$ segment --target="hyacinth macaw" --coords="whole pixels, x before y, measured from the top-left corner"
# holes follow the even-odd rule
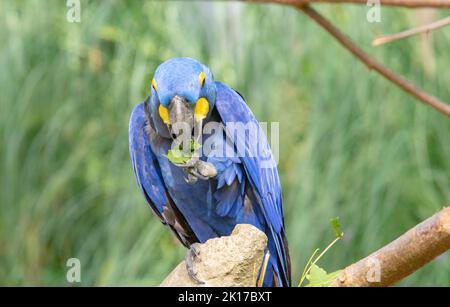
[[[196,244],[203,243],[211,238],[229,235],[237,224],[251,224],[263,231],[268,237],[268,244],[263,263],[258,274],[258,284],[264,286],[290,286],[290,262],[284,226],[280,180],[276,166],[262,167],[268,158],[273,162],[272,153],[266,138],[254,116],[239,93],[223,83],[214,81],[210,69],[196,60],[189,58],[175,58],[162,63],[155,72],[151,87],[151,96],[133,109],[129,126],[129,142],[131,158],[138,185],[146,201],[162,223],[169,227],[182,244],[190,249],[186,261],[189,275],[198,282],[202,282],[196,275],[192,260],[195,260]],[[185,164],[170,162],[166,155],[173,146],[174,141],[182,135],[173,128],[180,122],[187,124],[192,131],[199,128],[203,144],[208,140],[212,144],[221,144],[209,151],[195,156]],[[245,137],[249,134],[230,136],[226,123],[256,124],[257,136]],[[225,134],[207,134],[201,129],[211,122],[217,122],[224,127]],[[222,155],[224,148],[236,154],[237,145],[244,146],[244,154],[236,155]],[[258,146],[263,148],[265,158],[254,149]],[[192,136],[190,132],[182,137],[182,141]],[[257,155],[245,154],[251,151]],[[223,142],[227,138],[232,141]]]

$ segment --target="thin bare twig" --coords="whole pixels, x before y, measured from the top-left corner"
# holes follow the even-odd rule
[[[411,36],[429,32],[446,26],[450,24],[450,15],[449,17],[439,20],[430,24],[424,25],[404,31],[390,35],[382,36],[373,40],[372,45],[377,46],[391,42],[403,39]]]
[[[408,276],[432,260],[450,249],[450,207],[447,207],[410,230],[389,244],[365,258],[349,266],[342,271],[332,286],[390,286]]]
[[[380,5],[385,6],[392,6],[410,8],[450,8],[450,0],[380,0]],[[354,4],[367,5],[369,0],[275,0],[240,0],[250,2],[269,3],[275,3],[290,5],[305,5],[315,3],[347,4]]]
[[[371,57],[367,54],[330,22],[308,4],[310,2],[324,2],[325,0],[268,0],[240,0],[245,2],[286,4],[294,7],[303,12],[323,28],[336,39],[339,43],[367,66],[370,70],[374,70],[399,87],[411,95],[450,118],[450,106],[439,99],[423,90]],[[419,0],[388,0],[381,3],[394,3],[407,5],[418,4],[422,1]],[[435,4],[448,4],[450,8],[450,0],[428,0],[424,2]],[[328,0],[337,3],[344,3],[344,0]],[[359,3],[363,1],[351,0]]]
[[[308,5],[304,6],[295,6],[315,21],[356,57],[364,63],[368,68],[376,71],[387,79],[401,88],[406,92],[432,107],[446,116],[450,117],[450,106],[439,99],[429,94],[403,78],[368,55],[360,48],[353,43],[348,37],[343,34],[333,25],[315,10]]]
[[[439,99],[429,94],[397,74],[368,55],[360,48],[353,43],[348,37],[343,34],[333,25],[319,13],[308,5],[304,6],[295,6],[315,21],[328,32],[348,50],[356,57],[362,61],[368,68],[376,71],[387,79],[401,88],[405,91],[450,118],[450,106]]]

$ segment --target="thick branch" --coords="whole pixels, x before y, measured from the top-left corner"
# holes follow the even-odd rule
[[[414,272],[438,256],[450,249],[450,207],[447,207],[428,219],[413,228],[394,241],[367,257],[344,269],[332,286],[390,286]],[[185,262],[180,263],[160,286],[254,286],[258,270],[261,264],[267,241],[265,234],[251,225],[239,224],[230,236],[211,239],[199,247],[199,255],[195,262],[195,268],[198,278],[205,282],[199,285],[188,276]]]
[[[386,6],[391,6],[411,8],[423,8],[427,7],[432,8],[450,8],[450,0],[380,0],[380,4]],[[313,3],[320,3],[343,4],[356,4],[367,5],[369,0],[243,0],[248,2],[271,3],[277,3],[291,5],[305,5]]]
[[[416,35],[423,33],[427,33],[434,30],[441,28],[445,26],[450,25],[450,17],[448,17],[437,21],[430,24],[424,25],[404,31],[390,35],[386,35],[375,39],[372,43],[372,45],[377,46],[387,43],[403,39],[411,36]]]
[[[417,270],[438,256],[450,249],[450,207],[447,207],[436,214],[410,230],[394,241],[367,257],[345,268],[333,285],[334,286],[389,286],[394,284]]]

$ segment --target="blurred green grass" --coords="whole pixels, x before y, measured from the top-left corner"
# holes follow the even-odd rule
[[[82,23],[67,23],[65,1],[5,0],[0,2],[0,131],[2,139],[0,143],[0,285],[66,285],[67,258],[78,257],[82,265],[82,285],[157,285],[184,256],[185,251],[149,211],[137,190],[128,156],[127,127],[130,110],[148,94],[152,74],[158,63],[170,57],[191,56],[209,65],[218,79],[240,90],[260,121],[280,121],[280,173],[282,178],[286,220],[295,280],[299,279],[302,268],[315,247],[325,247],[334,236],[328,222],[331,217],[340,216],[346,236],[319,264],[329,270],[339,269],[384,245],[450,201],[450,123],[448,119],[410,97],[365,68],[306,17],[287,7],[202,2],[100,1],[82,1]],[[366,20],[366,7],[321,6],[321,10],[367,50],[392,67],[445,100],[449,102],[450,32],[445,30],[434,33],[434,46],[437,71],[433,76],[425,75],[417,37],[377,49],[369,46],[374,33],[390,33],[409,27],[416,22],[412,11],[382,8],[382,24],[369,24]],[[447,253],[404,281],[400,285],[450,285],[450,258]]]

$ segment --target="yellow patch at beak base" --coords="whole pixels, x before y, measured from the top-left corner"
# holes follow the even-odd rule
[[[166,108],[161,104],[160,103],[159,110],[159,114],[161,118],[165,124],[170,124],[169,114],[167,108]]]
[[[205,118],[209,111],[209,104],[207,100],[208,99],[201,97],[203,98],[198,99],[198,100],[195,107],[195,117],[197,121],[203,120]]]

